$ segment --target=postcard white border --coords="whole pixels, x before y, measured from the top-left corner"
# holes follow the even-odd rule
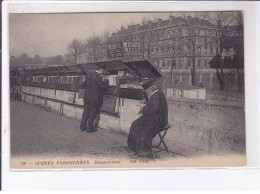
[[[208,189],[214,188],[216,189],[223,188],[246,189],[246,184],[258,184],[259,176],[259,170],[255,170],[253,176],[258,176],[256,179],[244,179],[248,174],[253,172],[251,169],[259,167],[260,156],[259,151],[259,127],[260,121],[256,118],[259,118],[259,104],[256,97],[260,97],[259,84],[259,67],[257,67],[257,52],[259,52],[259,43],[257,44],[259,30],[256,25],[257,11],[256,13],[257,3],[253,2],[151,2],[110,2],[106,1],[90,2],[51,2],[45,1],[25,2],[9,1],[2,4],[3,29],[2,42],[3,46],[2,69],[2,148],[2,188],[5,190],[12,190],[16,189],[27,190],[31,190],[38,189],[42,190],[57,189],[61,190],[76,189],[115,189],[132,188],[141,189],[197,189],[202,188],[202,183]],[[88,171],[67,171],[19,172],[10,172],[10,142],[9,115],[10,111],[9,104],[9,88],[8,63],[9,59],[8,55],[8,13],[25,13],[76,12],[124,12],[157,11],[214,11],[218,10],[242,10],[244,14],[245,44],[245,67],[246,120],[247,160],[247,167],[243,168],[217,169],[213,171],[202,169],[189,168],[182,170],[124,170]],[[227,184],[227,179],[230,184]]]

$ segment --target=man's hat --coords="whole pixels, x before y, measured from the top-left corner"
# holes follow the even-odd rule
[[[151,81],[148,81],[143,84],[142,85],[143,89],[145,90],[149,88],[153,85],[154,82],[150,80]]]

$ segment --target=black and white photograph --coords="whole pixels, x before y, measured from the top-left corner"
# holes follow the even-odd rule
[[[243,11],[186,11],[152,12],[120,12],[52,13],[9,13],[9,53],[10,127],[10,164],[12,169],[62,169],[145,168],[246,166],[245,86],[244,61],[244,18]]]

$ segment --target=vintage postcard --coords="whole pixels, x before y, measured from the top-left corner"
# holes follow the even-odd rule
[[[245,92],[244,65],[244,19],[243,11],[231,11],[203,11],[129,12],[41,13],[9,13],[10,126],[10,164],[12,170],[29,169],[118,169],[192,167],[213,167],[246,166]]]

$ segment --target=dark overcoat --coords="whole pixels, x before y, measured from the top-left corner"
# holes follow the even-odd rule
[[[103,81],[102,77],[97,72],[93,72],[86,75],[85,80],[83,83],[81,88],[84,89],[85,89],[85,91],[83,99],[84,103],[90,104],[96,106],[100,108],[102,106],[103,102],[103,98],[104,90],[106,90],[107,89],[109,84],[107,79]]]
[[[168,123],[168,111],[167,102],[165,97],[163,93],[159,90],[153,94],[148,100],[145,107],[144,107],[142,112],[143,112],[141,117],[140,117],[132,123],[129,134],[127,142],[129,147],[131,150],[136,152],[141,151],[147,151],[151,149],[153,139],[159,131],[160,132]]]

